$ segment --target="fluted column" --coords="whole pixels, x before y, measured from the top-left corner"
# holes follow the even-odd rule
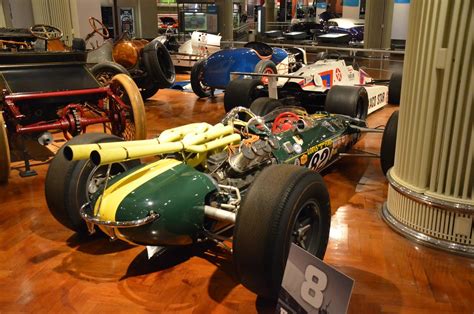
[[[473,1],[453,0],[434,0],[430,1],[414,0],[411,3],[403,78],[395,160],[394,166],[389,173],[389,183],[388,199],[383,211],[384,217],[390,225],[407,236],[431,245],[469,255],[474,256],[473,220],[474,212],[473,190],[474,170],[473,164],[474,146],[474,134],[473,130],[474,112],[472,107],[473,93],[472,85],[473,79]]]

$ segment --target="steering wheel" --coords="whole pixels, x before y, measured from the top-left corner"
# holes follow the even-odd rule
[[[108,28],[100,21],[97,18],[93,17],[89,17],[89,19],[88,20],[90,25],[93,30],[93,32],[88,35],[89,39],[95,33],[96,33],[104,39],[108,39],[110,36]]]
[[[40,39],[47,40],[56,40],[62,38],[63,34],[63,32],[58,28],[50,25],[42,24],[37,24],[30,27],[30,31],[33,36]]]
[[[282,112],[275,118],[273,124],[272,129],[272,133],[277,134],[288,130],[292,128],[294,123],[298,121],[301,118],[296,113],[290,112]]]

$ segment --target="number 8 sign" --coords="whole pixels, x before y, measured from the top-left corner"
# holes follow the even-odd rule
[[[354,282],[353,280],[320,260],[294,244],[292,244],[284,275],[278,303],[277,312],[282,313],[346,313]]]

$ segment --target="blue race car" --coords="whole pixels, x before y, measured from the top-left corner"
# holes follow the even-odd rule
[[[230,72],[252,72],[274,74],[287,74],[299,69],[306,60],[306,56],[303,50],[292,48],[286,50],[279,48],[273,48],[264,43],[258,42],[249,42],[242,48],[236,48],[220,50],[212,54],[206,59],[201,60],[194,64],[191,71],[191,85],[195,94],[201,98],[211,96],[216,88],[225,89],[230,81]],[[268,77],[261,77],[264,84],[268,81]]]

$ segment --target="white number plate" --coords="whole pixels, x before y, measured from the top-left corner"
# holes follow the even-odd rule
[[[278,303],[277,313],[346,313],[352,291],[354,280],[333,268],[294,244],[292,244],[290,250],[288,261],[286,266]]]

